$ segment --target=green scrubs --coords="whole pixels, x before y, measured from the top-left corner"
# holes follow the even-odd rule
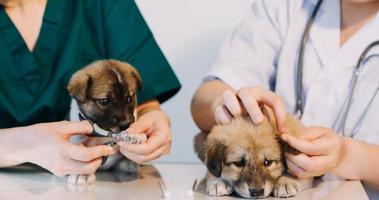
[[[0,8],[0,128],[29,125],[34,123],[55,121],[64,119],[69,110],[71,98],[68,94],[66,86],[72,74],[86,65],[99,59],[116,59],[130,63],[136,67],[141,74],[144,84],[144,89],[139,95],[139,102],[154,98],[162,102],[174,95],[181,88],[178,80],[154,39],[148,27],[133,0],[48,0],[39,37],[33,52],[30,52],[18,31],[1,5]]]

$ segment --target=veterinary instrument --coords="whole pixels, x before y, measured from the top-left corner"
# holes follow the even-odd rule
[[[128,133],[126,131],[122,131],[119,133],[115,133],[111,131],[107,131],[101,128],[95,123],[94,124],[92,120],[88,120],[90,123],[92,127],[93,132],[88,136],[93,137],[107,137],[111,139],[107,142],[103,144],[113,146],[119,142],[122,141],[129,142],[131,138],[129,136],[128,138]],[[83,114],[79,112],[78,114],[79,118],[80,121],[87,120],[87,119]],[[108,156],[103,156],[102,159],[101,165],[105,164],[108,158]]]
[[[109,137],[110,139],[111,140],[104,144],[112,146],[114,145],[121,141],[124,141],[128,143],[130,139],[130,137],[128,137],[128,133],[125,131],[121,131],[120,133],[116,133],[111,131],[107,131],[101,128],[95,123],[93,123],[90,119],[89,121],[93,129],[93,131],[90,136],[93,137]],[[79,112],[79,117],[80,121],[86,120],[86,118],[80,113]]]
[[[297,80],[296,87],[296,108],[295,112],[298,118],[301,119],[303,112],[303,101],[302,97],[303,93],[303,84],[302,80],[303,76],[304,52],[305,52],[306,44],[309,38],[310,31],[323,1],[324,0],[319,0],[316,5],[311,15],[309,20],[306,25],[302,38],[300,46],[300,50],[298,58]],[[366,47],[366,48],[361,54],[355,67],[355,73],[352,80],[352,86],[347,99],[347,106],[345,110],[343,115],[341,127],[342,127],[342,132],[343,136],[346,136],[345,128],[351,105],[353,102],[353,98],[357,82],[358,82],[359,75],[362,69],[362,66],[366,58],[367,53],[374,47],[379,45],[379,41],[375,41]],[[369,103],[365,109],[363,114],[360,118],[350,137],[354,137],[358,131],[362,124],[369,109],[379,90],[379,85],[378,88],[372,97]]]

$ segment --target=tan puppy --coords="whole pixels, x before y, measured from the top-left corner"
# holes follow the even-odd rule
[[[78,119],[78,113],[74,110],[78,110],[84,118],[89,120],[96,124],[102,129],[118,133],[128,128],[130,124],[136,120],[137,95],[137,91],[142,88],[142,83],[141,78],[136,69],[129,64],[114,60],[102,60],[93,63],[80,70],[73,75],[69,83],[67,88],[74,101],[73,100],[70,116],[70,120],[74,121]],[[115,168],[127,172],[136,173],[138,165],[128,160],[118,153],[117,155],[108,158],[106,163],[101,168],[106,169]],[[94,175],[70,175],[68,181],[74,184],[92,183],[95,179]],[[110,139],[98,138],[84,138],[84,143],[89,146],[103,144]],[[129,134],[129,136],[134,143],[142,143],[146,141],[146,136],[143,134]],[[75,138],[76,142],[83,142],[83,138]]]
[[[231,194],[233,191],[245,198],[263,198],[272,194],[276,197],[288,197],[293,196],[305,189],[310,187],[313,179],[297,179],[286,174],[286,167],[284,159],[283,152],[287,152],[296,153],[296,151],[280,140],[280,133],[277,131],[275,118],[271,110],[266,107],[262,107],[262,110],[269,119],[259,125],[254,125],[248,116],[234,119],[230,125],[218,125],[214,127],[207,137],[205,144],[205,162],[210,173],[207,179],[206,186],[207,193],[212,196],[219,196]],[[287,126],[288,134],[297,135],[301,134],[302,126],[299,121],[291,116],[288,116]]]

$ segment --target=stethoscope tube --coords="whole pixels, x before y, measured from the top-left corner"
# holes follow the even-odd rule
[[[349,115],[350,109],[355,91],[356,86],[360,73],[362,69],[362,64],[366,57],[368,52],[374,47],[378,45],[379,45],[379,41],[374,41],[369,45],[367,46],[360,56],[357,63],[356,64],[356,69],[353,80],[352,81],[351,91],[348,98],[347,105],[347,106],[343,115],[342,114],[343,117],[341,126],[342,130],[342,133],[345,137],[346,129],[346,123],[348,115]],[[352,135],[349,137],[353,137],[358,131],[364,118],[363,116],[359,121],[360,121],[358,125],[353,131]],[[364,111],[364,113],[368,113],[368,109],[371,105],[377,93],[377,89],[374,95],[371,99],[369,103],[369,104]]]
[[[306,44],[309,38],[309,34],[316,17],[317,14],[320,8],[323,1],[324,0],[319,0],[316,5],[311,15],[309,20],[306,25],[302,38],[299,52],[298,61],[297,78],[296,93],[296,112],[295,112],[298,118],[301,119],[303,114],[303,102],[302,98],[303,92],[303,84],[302,80],[303,74],[304,54],[306,46]]]

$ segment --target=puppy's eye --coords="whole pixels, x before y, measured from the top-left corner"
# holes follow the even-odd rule
[[[271,160],[265,159],[263,164],[264,164],[265,167],[268,167],[272,165],[273,161],[274,160]]]
[[[102,98],[97,100],[98,103],[103,106],[107,106],[111,101],[111,99],[107,97],[106,98]]]
[[[127,98],[127,103],[131,103],[133,99],[134,98],[130,95],[128,95]]]
[[[243,158],[239,161],[233,162],[233,164],[237,167],[244,167],[246,165],[246,161],[245,158]]]

